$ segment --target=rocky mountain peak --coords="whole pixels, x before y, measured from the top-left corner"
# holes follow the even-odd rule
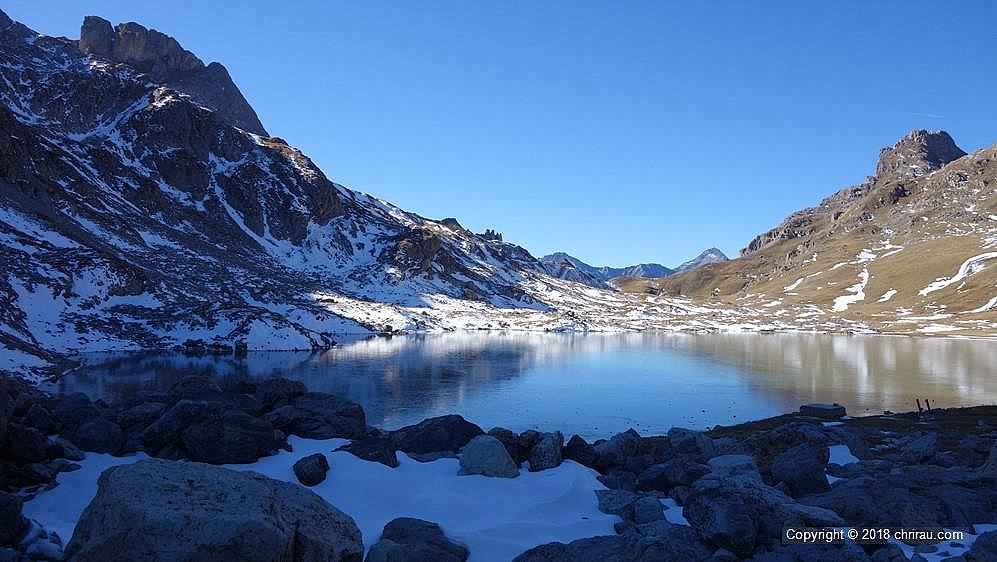
[[[197,56],[183,48],[175,38],[133,22],[121,23],[114,27],[108,20],[95,16],[86,16],[83,22],[78,45],[82,52],[93,57],[128,65],[140,72],[150,75],[152,79],[192,96],[199,103],[212,109],[227,122],[255,134],[268,135],[257,115],[236,86],[224,66],[216,62],[206,65]]]
[[[880,178],[891,175],[899,175],[903,177],[916,177],[939,168],[967,154],[955,144],[951,136],[946,131],[930,131],[922,129],[915,129],[896,143],[893,147],[889,147],[881,149],[876,171],[876,176]]]

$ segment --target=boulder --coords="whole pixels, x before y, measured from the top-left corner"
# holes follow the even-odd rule
[[[598,456],[594,448],[578,435],[573,435],[566,444],[562,452],[563,459],[572,460],[587,467],[595,467]]]
[[[314,486],[324,481],[330,466],[324,454],[320,453],[316,453],[304,457],[295,462],[292,468],[295,475],[301,484],[308,486]]]
[[[519,468],[510,456],[505,446],[497,439],[489,435],[480,435],[473,438],[462,450],[460,454],[460,474],[469,475],[481,475],[493,477],[513,478],[519,475]]]
[[[997,531],[991,531],[978,536],[965,556],[967,562],[997,562]]]
[[[276,405],[281,402],[291,400],[308,392],[306,387],[303,382],[290,380],[282,377],[273,377],[262,381],[257,385],[254,395],[263,411],[269,411]]]
[[[44,432],[50,432],[56,429],[58,422],[54,415],[47,409],[40,404],[34,403],[28,409],[24,417],[27,424]]]
[[[799,409],[801,415],[828,420],[838,420],[846,415],[846,408],[836,403],[831,404],[821,403],[812,403],[803,405]]]
[[[170,390],[171,395],[184,399],[205,400],[217,400],[222,398],[224,393],[220,386],[213,377],[206,375],[188,375],[183,377],[172,386]]]
[[[240,464],[251,463],[277,449],[282,445],[276,438],[273,426],[264,420],[254,417],[240,410],[228,410],[220,414],[214,414],[191,424],[182,433],[182,442],[191,460],[213,464]]]
[[[668,439],[672,449],[675,454],[689,455],[699,462],[705,462],[710,458],[716,455],[715,447],[712,439],[703,432],[682,428],[671,428],[668,432]]]
[[[757,478],[760,482],[761,476],[757,466],[753,457],[746,455],[722,455],[710,459],[708,462],[708,467],[713,474],[719,477],[744,477]]]
[[[509,429],[496,427],[489,430],[487,434],[499,440],[507,450],[510,456],[517,465],[526,460],[526,454],[527,450],[522,449],[520,446],[519,436]]]
[[[147,426],[157,419],[165,411],[165,404],[160,402],[143,402],[122,411],[118,418],[119,425],[124,428],[130,428],[132,427],[143,428]]]
[[[599,511],[609,514],[618,516],[625,520],[633,519],[633,505],[641,497],[636,494],[628,491],[620,490],[595,490]]]
[[[530,471],[535,472],[545,470],[559,466],[562,462],[563,436],[561,432],[557,431],[552,433],[542,433],[535,444],[530,450],[528,457]]]
[[[637,482],[638,489],[646,491],[667,491],[676,486],[689,486],[697,479],[710,472],[710,467],[696,462],[689,457],[678,457],[650,467],[638,475]]]
[[[921,463],[930,459],[936,455],[939,451],[939,437],[937,433],[933,432],[919,437],[915,439],[906,445],[901,452],[900,457],[900,461],[910,464],[914,464]]]
[[[643,524],[665,519],[662,504],[658,498],[646,496],[640,498],[633,503],[633,519],[636,524]]]
[[[182,432],[190,425],[208,415],[214,409],[209,402],[183,399],[177,402],[164,412],[141,433],[141,442],[150,453],[156,454],[163,449],[176,444],[180,440]]]
[[[360,532],[352,518],[333,507],[308,489],[250,472],[235,471],[205,464],[152,459],[110,468],[101,474],[97,494],[81,515],[66,551],[67,559],[83,562],[98,561],[177,560],[248,561],[359,561],[364,549]]]
[[[982,476],[997,480],[997,441],[994,442],[990,450],[988,459],[980,470]]]
[[[124,435],[122,429],[117,424],[102,417],[97,417],[82,423],[76,430],[71,438],[74,444],[83,450],[99,453],[118,453],[123,443]]]
[[[48,459],[49,443],[46,437],[38,430],[12,421],[7,428],[7,434],[12,460],[22,464],[39,462]]]
[[[468,443],[472,438],[483,433],[481,428],[458,415],[447,415],[424,420],[417,424],[404,427],[391,432],[389,436],[399,450],[409,453],[422,454],[440,452],[448,452],[455,453]]]
[[[367,436],[362,439],[353,441],[345,446],[340,447],[335,451],[344,451],[352,454],[357,457],[367,461],[379,463],[392,468],[399,466],[395,446],[390,438],[378,436]]]
[[[371,548],[364,561],[369,562],[465,562],[469,555],[467,548],[448,539],[438,524],[414,518],[398,518],[389,522],[384,528],[380,539]]]
[[[609,489],[618,490],[625,490],[633,492],[637,490],[636,481],[637,476],[631,472],[623,470],[612,470],[604,474],[600,475],[596,478]]]
[[[23,499],[17,495],[0,492],[0,546],[7,545],[13,545],[20,539],[27,527],[27,520],[22,516]]]
[[[73,393],[62,396],[59,400],[54,410],[54,415],[68,430],[73,431],[84,422],[101,416],[100,412],[86,394],[78,393]]]
[[[699,562],[711,560],[712,550],[702,542],[693,530],[685,526],[676,525],[660,520],[645,524],[629,526],[621,535],[595,537],[577,540],[567,544],[554,542],[533,548],[515,558],[513,562],[647,562],[668,561]]]
[[[627,539],[621,535],[609,535],[580,539],[567,544],[556,542],[549,543],[532,548],[514,558],[512,562],[628,562],[635,559],[630,556]]]
[[[785,482],[791,491],[793,497],[799,497],[803,495],[822,492],[830,488],[825,472],[825,466],[819,462],[818,458],[809,445],[802,443],[775,457],[771,471],[775,482]]]
[[[630,429],[625,432],[615,435],[608,440],[596,443],[593,447],[597,456],[595,469],[605,472],[613,468],[620,468],[624,467],[626,460],[639,452],[642,440],[639,434],[634,429]]]
[[[366,433],[365,415],[362,408],[357,404],[345,399],[330,394],[310,392],[293,398],[285,405],[277,408],[263,418],[285,433],[312,439],[327,439],[334,438],[361,439]]]

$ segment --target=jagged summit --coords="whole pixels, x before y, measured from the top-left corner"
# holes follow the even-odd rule
[[[945,131],[930,131],[922,129],[914,129],[891,147],[881,149],[875,175],[880,179],[895,174],[905,177],[915,177],[939,168],[968,154],[957,146],[951,136]]]
[[[205,65],[196,55],[186,50],[172,37],[134,22],[122,23],[112,27],[111,22],[96,16],[86,16],[83,22],[78,45],[83,53],[94,57],[128,65],[138,71],[149,75],[155,80],[190,95],[198,102],[214,110],[227,122],[252,133],[269,136],[257,115],[236,86],[224,66],[216,62]]]

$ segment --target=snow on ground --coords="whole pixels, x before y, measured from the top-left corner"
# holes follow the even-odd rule
[[[833,445],[829,447],[829,458],[828,463],[842,465],[842,466],[856,462],[859,462],[859,459],[853,455],[847,445],[842,445]]]
[[[997,258],[997,252],[988,252],[970,258],[963,262],[955,275],[949,278],[940,278],[919,291],[919,295],[925,296],[931,293],[945,288],[962,280],[983,268],[983,262],[990,259]]]
[[[894,296],[899,292],[895,289],[891,288],[882,295],[877,301],[879,303],[886,302],[890,300]]]
[[[843,295],[835,298],[832,311],[837,312],[843,312],[852,304],[865,300],[865,288],[868,283],[870,276],[868,268],[864,268],[860,273],[858,283],[846,289],[849,294]]]
[[[400,466],[393,469],[377,463],[364,461],[346,452],[330,452],[349,441],[340,439],[314,440],[290,437],[293,453],[283,451],[248,465],[227,465],[232,469],[254,471],[279,480],[297,482],[292,469],[293,463],[302,457],[318,452],[325,453],[331,466],[327,479],[311,489],[339,509],[352,516],[362,531],[366,549],[377,541],[385,524],[396,517],[414,517],[439,523],[448,537],[464,544],[470,549],[470,562],[506,561],[535,546],[554,541],[568,542],[585,537],[614,534],[613,525],[619,518],[598,511],[595,490],[605,488],[596,478],[597,472],[568,460],[556,468],[539,472],[521,471],[517,478],[511,479],[458,475],[458,459],[443,459],[421,464],[399,452]],[[142,454],[124,457],[88,453],[80,470],[59,474],[57,487],[41,494],[24,505],[24,514],[60,536],[67,544],[77,520],[97,491],[97,479],[102,471],[112,466],[136,462],[147,457]],[[669,504],[665,514],[674,519],[681,518],[681,509]]]

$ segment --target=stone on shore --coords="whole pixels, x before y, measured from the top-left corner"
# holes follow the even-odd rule
[[[821,403],[809,403],[801,406],[799,410],[800,414],[810,417],[814,417],[827,420],[838,420],[846,415],[846,408],[836,403],[831,404]]]
[[[283,444],[276,437],[273,426],[269,423],[239,410],[229,410],[219,414],[215,414],[192,424],[183,431],[181,440],[191,460],[213,464],[240,464],[251,463],[279,448]]]
[[[23,534],[27,526],[27,522],[22,515],[23,499],[17,495],[0,492],[0,546],[14,544]]]
[[[597,462],[598,456],[594,448],[581,437],[577,435],[573,435],[566,444],[562,452],[563,459],[572,460],[587,467],[595,467]]]
[[[712,439],[703,432],[682,428],[670,428],[667,434],[669,442],[675,454],[691,455],[697,462],[705,462],[710,458],[716,455],[715,447]]]
[[[559,431],[549,433],[542,433],[535,444],[530,450],[528,458],[530,471],[535,472],[545,470],[559,466],[562,462],[563,434]]]
[[[790,489],[793,497],[798,497],[809,494],[823,492],[830,488],[825,472],[825,465],[819,462],[817,454],[804,442],[775,457],[771,471],[775,482],[784,482]]]
[[[462,450],[460,454],[460,473],[467,475],[482,475],[491,477],[512,478],[519,476],[519,469],[509,454],[503,443],[496,438],[489,435],[480,435],[473,438]]]
[[[83,450],[99,453],[115,453],[120,450],[124,438],[122,429],[117,424],[102,417],[97,417],[81,423],[71,438],[74,444]]]
[[[82,514],[66,550],[67,558],[81,562],[156,560],[211,560],[215,562],[258,561],[359,561],[364,549],[360,532],[352,518],[336,509],[314,493],[300,486],[270,479],[256,473],[235,471],[200,463],[167,461],[153,459],[107,469],[100,477],[97,494]]]
[[[372,462],[376,462],[392,468],[399,467],[396,448],[391,439],[381,436],[367,436],[362,439],[356,440],[335,450],[348,452],[361,459]]]
[[[414,518],[398,518],[391,521],[386,525],[378,542],[373,545],[367,555],[365,562],[465,562],[469,555],[467,548],[448,539],[438,524]]]
[[[311,487],[323,482],[326,478],[327,473],[330,467],[327,459],[323,453],[316,453],[304,457],[295,462],[292,468],[295,475],[301,484]]]
[[[286,405],[280,406],[264,416],[265,420],[285,433],[311,439],[328,439],[333,438],[360,439],[366,435],[366,424],[363,409],[358,404],[331,394],[310,392],[288,400]]]
[[[417,424],[404,427],[389,433],[390,437],[398,449],[406,453],[425,454],[442,452],[455,453],[468,443],[473,437],[484,433],[481,428],[458,415],[447,415],[427,419]]]

